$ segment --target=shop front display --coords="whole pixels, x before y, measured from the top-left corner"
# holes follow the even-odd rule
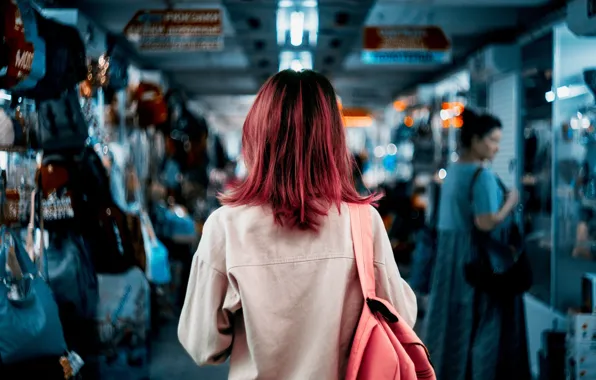
[[[553,306],[564,313],[581,308],[581,278],[587,273],[596,273],[596,229],[593,228],[596,212],[595,201],[595,180],[596,140],[595,136],[596,114],[595,96],[596,86],[596,61],[592,55],[585,53],[596,48],[596,39],[576,36],[564,25],[559,25],[554,32],[554,40],[555,54],[552,92],[555,96],[553,112],[553,213],[554,283]]]
[[[550,251],[549,269],[550,291],[546,303],[550,304],[550,309],[546,309],[529,296],[527,300],[531,355],[535,354],[536,346],[542,346],[537,355],[539,372],[570,379],[593,378],[593,335],[590,331],[595,321],[593,311],[594,300],[593,279],[596,272],[596,260],[595,251],[596,231],[593,227],[596,208],[594,206],[594,162],[596,158],[595,129],[596,61],[590,52],[596,47],[596,39],[577,35],[572,32],[574,19],[571,15],[567,23],[556,25],[552,31],[553,55],[552,83],[542,96],[552,109],[552,128],[548,128],[543,124],[549,120],[537,118],[526,125],[526,174],[524,184],[533,188],[542,181],[548,181],[550,187],[537,192],[527,203],[527,214],[539,209],[540,213],[550,217],[550,234],[538,233],[545,228],[534,219],[528,232],[530,236],[536,235]],[[551,161],[551,168],[545,167],[541,161]],[[543,202],[543,198],[549,198],[550,202]]]
[[[45,313],[48,324],[29,331],[31,345],[16,341],[17,333],[0,338],[0,378],[17,376],[49,379],[82,376],[86,379],[149,379],[150,336],[157,331],[163,318],[174,318],[184,296],[190,261],[201,231],[200,226],[208,215],[207,194],[217,194],[208,172],[229,167],[229,162],[221,155],[221,143],[210,137],[205,118],[188,110],[186,97],[179,92],[171,91],[152,75],[139,74],[138,80],[129,80],[129,60],[110,35],[101,53],[87,49],[77,27],[58,22],[60,11],[51,11],[52,18],[27,0],[2,2],[2,14],[6,16],[0,46],[0,102],[0,268],[8,264],[8,273],[0,271],[2,304],[0,320],[12,321],[12,326],[1,326],[18,331],[28,319]],[[20,311],[10,306],[28,297],[43,297],[42,310],[23,307]],[[22,320],[1,318],[16,310],[23,315]],[[50,327],[55,335],[46,333]]]

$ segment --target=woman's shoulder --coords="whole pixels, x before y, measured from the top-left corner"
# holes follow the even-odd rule
[[[206,221],[206,225],[232,225],[245,222],[256,219],[262,219],[267,213],[265,208],[261,206],[250,206],[246,205],[238,206],[233,206],[225,205],[212,212]]]

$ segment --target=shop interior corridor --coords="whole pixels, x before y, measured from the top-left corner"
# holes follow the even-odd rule
[[[489,380],[502,364],[513,365],[513,356],[527,362],[526,380],[596,380],[596,0],[148,0],[0,0],[0,380],[25,379],[62,380],[72,374],[84,380],[225,380],[233,372],[276,371],[286,364],[291,378],[335,376],[296,376],[293,370],[319,370],[310,363],[352,347],[354,326],[337,325],[339,339],[311,343],[312,327],[328,328],[304,316],[322,314],[312,293],[333,289],[326,281],[349,288],[357,277],[355,237],[348,220],[323,223],[337,217],[327,205],[371,202],[375,225],[374,261],[388,268],[386,288],[403,295],[387,302],[409,309],[390,319],[371,301],[366,309],[397,322],[415,315],[413,299],[418,299],[419,317],[414,330],[437,368],[437,380]],[[192,291],[184,311],[204,314],[181,319],[200,323],[182,326],[196,360],[234,351],[271,364],[268,368],[235,358],[233,365],[198,367],[178,341],[177,321],[188,283]],[[484,284],[519,267],[515,289]],[[343,372],[342,359],[319,361],[332,368],[324,374]],[[296,354],[302,345],[287,343],[286,332],[309,349],[306,359]],[[332,296],[321,302],[334,313],[342,296]],[[321,257],[339,251],[340,265],[326,264]],[[299,279],[322,268],[330,270],[310,282]],[[258,349],[285,354],[284,361],[259,354]],[[294,258],[304,259],[314,266],[301,272]],[[307,287],[297,302],[293,297],[296,284]],[[277,342],[261,343],[259,334]],[[280,265],[288,273],[272,274]]]

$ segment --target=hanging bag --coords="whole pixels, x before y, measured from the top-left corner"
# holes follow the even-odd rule
[[[36,11],[29,0],[4,0],[0,14],[3,18],[0,22],[0,31],[3,41],[0,45],[0,72],[5,71],[0,77],[0,88],[16,91],[31,90],[44,78],[46,71],[46,61],[45,42],[39,37],[37,25]]]
[[[77,91],[73,89],[65,91],[57,98],[37,102],[39,121],[37,136],[40,146],[45,152],[51,152],[62,151],[70,149],[84,149],[88,135],[88,126],[85,120],[79,101]]]
[[[472,240],[473,248],[470,260],[464,267],[464,274],[467,282],[473,287],[494,296],[510,296],[526,292],[532,285],[532,271],[524,244],[518,225],[514,221],[505,233],[505,240],[495,239],[489,232],[479,230],[472,219]],[[469,198],[473,204],[473,191],[476,181],[484,169],[480,166],[474,174],[469,191]],[[505,195],[508,191],[501,180],[497,178],[499,185]]]
[[[57,307],[50,289],[41,276],[36,266],[24,249],[22,242],[17,233],[3,225],[0,229],[0,320],[0,362],[8,364],[40,357],[54,356],[58,357],[66,352],[66,345]],[[33,233],[34,208],[33,206],[31,216],[28,241]],[[7,261],[13,272],[9,275],[6,270]]]
[[[75,27],[63,24],[52,19],[43,17],[39,12],[35,12],[39,37],[36,41],[44,41],[46,54],[45,61],[45,74],[35,87],[24,91],[18,91],[17,95],[41,101],[61,98],[64,92],[74,90],[75,86],[87,77],[88,71],[85,46],[79,32]]]
[[[155,285],[164,285],[171,282],[171,273],[168,250],[158,238],[157,238],[150,219],[145,212],[141,212],[142,231],[147,259],[146,275],[148,280]]]
[[[369,205],[360,205],[350,204],[349,206],[355,259],[365,302],[359,323],[354,337],[347,368],[346,380],[409,380],[424,379],[437,380],[431,364],[428,352],[411,327],[401,320],[401,316],[389,302],[376,296],[375,287],[375,273],[373,257],[373,244],[372,221]]]

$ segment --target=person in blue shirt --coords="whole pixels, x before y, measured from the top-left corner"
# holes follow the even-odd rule
[[[460,160],[449,167],[441,190],[438,221],[438,241],[426,322],[425,341],[429,349],[438,379],[459,380],[515,380],[530,379],[525,333],[525,321],[521,296],[495,299],[469,285],[465,280],[464,267],[474,249],[472,242],[473,227],[490,232],[496,239],[500,237],[509,224],[510,215],[518,202],[518,193],[515,189],[505,194],[499,185],[497,177],[487,165],[498,152],[503,128],[499,120],[489,115],[478,115],[467,109],[463,115],[463,125],[460,131]],[[482,167],[482,171],[474,178],[477,171]]]

